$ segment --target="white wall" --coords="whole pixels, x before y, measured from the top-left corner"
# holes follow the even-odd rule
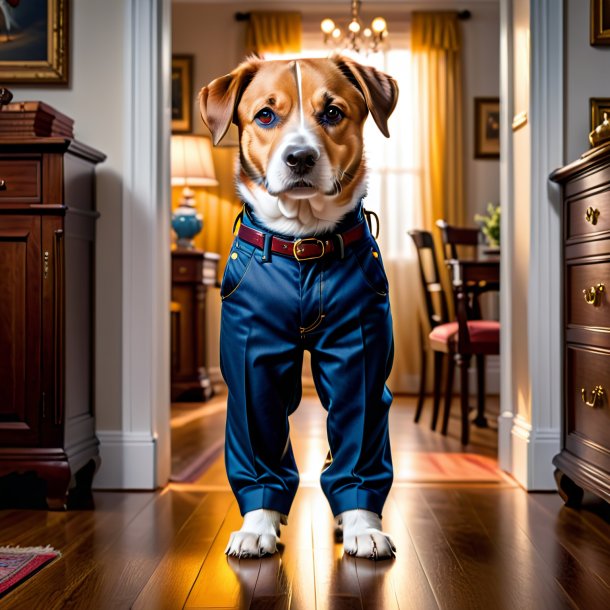
[[[565,161],[573,161],[589,148],[588,133],[591,132],[589,98],[610,98],[610,80],[608,76],[610,65],[610,47],[594,47],[589,45],[589,5],[581,0],[566,0],[566,34],[565,43],[566,53],[565,76],[565,124],[566,128],[565,149]]]

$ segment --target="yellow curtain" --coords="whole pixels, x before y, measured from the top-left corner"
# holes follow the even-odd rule
[[[286,54],[299,53],[301,49],[301,14],[296,12],[251,12],[246,32],[246,51],[261,56],[265,53]]]
[[[462,82],[461,84],[460,31],[456,12],[414,12],[412,18],[412,51],[418,82],[418,119],[419,135],[422,148],[423,170],[423,220],[425,228],[432,231],[440,248],[440,236],[435,224],[437,219],[444,218],[451,224],[463,225],[465,218],[463,185]]]

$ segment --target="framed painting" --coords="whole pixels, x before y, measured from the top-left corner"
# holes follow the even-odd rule
[[[499,98],[475,98],[474,118],[475,126],[475,135],[474,156],[478,159],[498,159],[500,154],[500,109]]]
[[[172,118],[171,123],[172,133],[190,133],[192,129],[192,85],[193,55],[174,55],[172,58],[172,81],[171,85],[172,97],[172,105],[171,110]]]
[[[610,98],[590,98],[590,131],[592,131],[603,122],[603,116],[606,112],[610,120]]]
[[[68,84],[68,0],[0,0],[0,83],[45,83]]]
[[[591,0],[590,9],[590,44],[593,46],[610,45],[610,0]]]

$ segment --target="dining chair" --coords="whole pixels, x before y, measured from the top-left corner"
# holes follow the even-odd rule
[[[435,329],[446,326],[449,320],[447,297],[443,288],[432,234],[428,231],[415,229],[407,232],[413,241],[417,252],[419,272],[424,296],[427,329],[423,329],[426,323],[420,324],[421,372],[418,400],[414,420],[417,424],[421,416],[426,395],[426,386],[428,355],[431,348],[434,354],[433,387],[433,410],[431,424],[431,429],[435,431],[438,419],[441,397],[442,377],[445,357],[449,352],[448,346],[443,346],[443,349],[433,349],[428,335]],[[442,331],[446,341],[450,341],[451,333]],[[451,327],[453,333],[457,333],[457,328],[454,323]]]
[[[462,428],[461,440],[464,445],[468,444],[469,434],[469,390],[468,369],[472,356],[476,357],[477,373],[477,412],[473,423],[479,427],[487,427],[487,420],[485,414],[485,356],[499,354],[499,343],[500,325],[498,321],[481,319],[480,297],[483,293],[499,290],[499,262],[490,260],[486,261],[477,261],[477,249],[479,242],[479,230],[475,228],[458,227],[450,225],[445,220],[440,220],[436,223],[440,230],[445,254],[445,263],[450,271],[457,330],[448,340],[441,328],[430,334],[430,342],[432,349],[440,349],[447,345],[450,355],[445,388],[445,400],[442,429],[442,434],[446,435],[450,413],[455,365],[460,367],[460,397]],[[459,258],[466,248],[474,252],[472,258]],[[447,327],[446,332],[452,331]]]

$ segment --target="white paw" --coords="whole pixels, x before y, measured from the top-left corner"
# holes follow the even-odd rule
[[[396,547],[389,535],[381,531],[381,520],[378,515],[370,511],[359,509],[342,512],[337,519],[337,526],[343,530],[343,544],[345,552],[350,555],[377,560],[387,559],[395,556]]]
[[[245,514],[241,529],[232,533],[225,551],[227,555],[241,558],[258,557],[276,553],[280,530],[280,523],[287,523],[286,517],[274,510],[258,509]]]

